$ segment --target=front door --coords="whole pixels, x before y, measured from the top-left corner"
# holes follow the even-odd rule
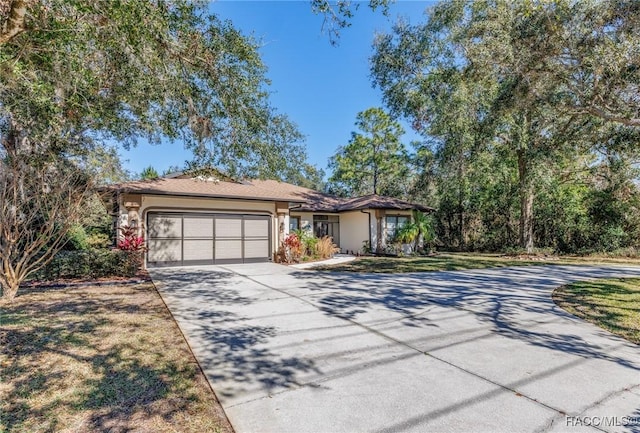
[[[325,236],[328,236],[332,238],[333,243],[339,246],[339,216],[314,215],[314,237],[321,238]]]

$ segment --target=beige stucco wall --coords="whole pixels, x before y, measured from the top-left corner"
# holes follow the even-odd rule
[[[340,245],[342,252],[356,253],[361,252],[364,241],[369,241],[369,230],[368,226],[369,222],[369,218],[367,214],[359,211],[355,211],[351,212],[339,213],[340,221]]]
[[[371,240],[372,248],[375,248],[377,244],[377,229],[376,210],[370,209],[362,211],[343,212],[338,214],[340,223],[340,248],[343,253],[351,252],[356,253],[362,253],[363,243],[369,240],[369,229],[371,232]],[[301,228],[307,228],[312,232],[314,215],[336,215],[319,212],[318,213],[308,212],[297,212],[294,210],[290,210],[291,217],[300,217],[300,224]],[[411,216],[411,211],[400,211],[390,210],[383,214],[382,229],[382,242],[384,247],[386,241],[386,216]],[[367,213],[371,214],[371,220],[369,228],[369,217]]]
[[[218,211],[232,213],[260,213],[273,215],[275,212],[275,206],[274,202],[253,200],[230,200],[211,198],[199,198],[167,196],[161,196],[143,195],[140,210],[143,215],[146,211],[151,210],[155,211],[164,209],[168,210],[173,209],[188,210],[199,211],[197,210],[214,211]]]
[[[312,234],[313,232],[313,217],[314,213],[308,212],[297,212],[294,210],[290,210],[290,217],[300,217],[300,229],[305,230]],[[318,216],[321,213],[317,213]]]

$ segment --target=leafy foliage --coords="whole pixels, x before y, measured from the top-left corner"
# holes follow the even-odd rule
[[[144,168],[140,174],[140,179],[143,180],[151,180],[159,178],[160,176],[156,170],[153,166],[149,166],[145,168]]]
[[[357,196],[369,194],[376,194],[392,196],[403,196],[407,195],[406,186],[406,180],[408,173],[408,154],[400,139],[404,131],[400,124],[392,118],[380,108],[370,108],[357,115],[356,125],[361,132],[353,132],[349,142],[345,147],[340,147],[335,155],[330,158],[329,166],[333,171],[329,181],[328,189],[333,193],[343,196]]]
[[[138,228],[135,226],[125,225],[119,228],[120,234],[117,244],[117,248],[124,251],[145,251],[146,249],[144,237],[138,234]]]
[[[61,251],[46,265],[33,274],[32,278],[40,280],[77,279],[84,279],[108,277],[133,277],[140,268],[139,256],[128,251],[116,249],[100,249],[88,249],[76,251]]]
[[[287,263],[298,263],[310,259],[323,259],[330,258],[341,250],[333,243],[332,237],[325,236],[320,239],[305,231],[299,230],[291,233],[285,238],[281,249],[280,258]]]
[[[153,2],[97,0],[87,1],[66,0],[34,1],[15,0],[3,6],[5,20],[0,29],[0,149],[2,190],[0,203],[2,226],[0,257],[4,269],[0,281],[5,295],[14,296],[21,281],[52,258],[62,246],[68,228],[79,219],[80,207],[93,184],[123,180],[129,176],[120,166],[114,142],[126,148],[143,139],[153,143],[179,141],[193,153],[192,166],[219,167],[233,176],[267,177],[282,179],[292,177],[307,160],[302,138],[295,125],[284,115],[276,112],[270,104],[266,68],[259,57],[257,41],[243,35],[230,23],[208,13],[206,3],[182,0]],[[90,177],[100,175],[102,181],[90,182]],[[34,212],[15,211],[24,208]]]
[[[283,246],[285,253],[285,259],[287,263],[295,263],[299,262],[303,254],[303,246],[301,241],[299,237],[296,233],[291,233],[284,239]]]
[[[403,243],[413,244],[413,251],[417,253],[420,249],[421,243],[424,249],[430,249],[430,248],[435,240],[435,234],[432,226],[432,222],[430,217],[424,213],[419,211],[413,211],[411,221],[399,228],[395,235],[396,241]]]
[[[417,131],[426,135],[421,154],[428,156],[417,167],[421,188],[433,188],[431,205],[437,207],[436,224],[439,239],[449,248],[500,250],[517,245],[531,253],[535,245],[571,252],[597,249],[603,251],[637,245],[637,222],[638,173],[629,169],[640,157],[637,91],[640,80],[638,73],[640,34],[640,8],[634,2],[527,2],[450,0],[432,7],[424,24],[411,25],[401,20],[390,34],[377,36],[371,74],[392,112],[407,117]],[[612,173],[623,167],[618,178],[603,179],[599,173]],[[613,198],[624,190],[623,200]]]
[[[46,264],[67,242],[67,232],[79,221],[80,207],[88,193],[90,182],[85,174],[71,163],[48,155],[48,158],[37,158],[35,163],[29,160],[35,151],[29,146],[24,146],[19,150],[9,148],[10,152],[4,152],[0,146],[0,265],[3,269],[0,273],[0,285],[4,298],[11,299],[16,295],[20,282]]]
[[[339,0],[335,1],[325,0],[311,0],[311,8],[314,13],[323,15],[324,19],[322,29],[327,34],[332,45],[337,45],[339,40],[341,30],[350,26],[351,20],[354,16],[355,12],[361,4],[361,2],[346,0]],[[368,5],[371,10],[381,9],[383,14],[387,15],[388,11],[389,5],[393,0],[369,0]]]
[[[71,226],[67,234],[67,244],[65,245],[66,249],[73,250],[83,250],[88,248],[89,246],[87,234],[83,226],[79,224],[75,224]]]
[[[182,141],[200,165],[216,165],[233,174],[248,172],[265,176],[277,174],[290,163],[304,161],[305,151],[299,144],[301,137],[294,125],[284,116],[275,112],[269,104],[264,67],[257,52],[257,42],[244,36],[229,23],[207,14],[206,5],[187,1],[167,2],[107,1],[76,2],[69,0],[57,0],[50,2],[29,2],[23,25],[25,30],[1,44],[2,116],[11,119],[15,127],[23,129],[31,139],[42,143],[55,141],[60,150],[80,154],[110,138],[129,146],[142,137],[157,144],[163,139]]]

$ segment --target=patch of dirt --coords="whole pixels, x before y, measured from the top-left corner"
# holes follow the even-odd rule
[[[553,261],[560,260],[560,257],[555,255],[549,255],[527,254],[518,254],[516,255],[504,255],[500,257],[510,260],[531,261]]]
[[[146,282],[151,282],[151,278],[146,270],[138,272],[134,277],[115,276],[94,278],[68,279],[63,278],[55,280],[33,280],[25,282],[20,286],[28,289],[37,288],[77,287],[80,286],[101,286],[123,284],[138,284]]]

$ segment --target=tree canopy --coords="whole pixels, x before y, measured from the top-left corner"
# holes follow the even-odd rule
[[[6,142],[26,136],[32,142],[47,143],[48,149],[69,154],[83,154],[89,149],[111,139],[128,147],[141,138],[157,143],[163,139],[182,141],[198,163],[217,166],[233,174],[277,176],[287,165],[306,160],[306,154],[300,143],[302,137],[286,116],[276,113],[269,103],[265,67],[258,54],[256,41],[243,35],[229,23],[207,13],[206,5],[187,1],[153,2],[96,0],[89,2],[54,0],[33,2],[12,1],[7,28],[0,39],[0,78],[1,118]]]
[[[330,158],[329,167],[333,170],[328,187],[330,191],[338,195],[351,196],[374,194],[397,196],[402,196],[406,194],[405,188],[408,171],[408,156],[405,147],[401,141],[401,137],[404,133],[402,126],[381,108],[370,108],[357,114],[356,125],[360,132],[353,132],[348,144],[339,148],[335,155]]]
[[[371,68],[374,85],[381,87],[385,101],[393,113],[406,116],[415,128],[431,139],[432,149],[437,161],[438,194],[441,230],[447,237],[457,233],[459,247],[468,248],[488,240],[487,230],[501,231],[495,245],[513,245],[513,220],[518,221],[518,245],[531,252],[536,239],[544,244],[586,245],[599,235],[590,233],[591,241],[567,240],[568,233],[585,233],[584,227],[547,230],[550,221],[558,228],[559,219],[549,205],[554,202],[561,207],[562,198],[576,204],[566,218],[580,226],[593,191],[601,190],[601,184],[585,173],[599,171],[611,163],[598,152],[603,149],[629,164],[638,155],[640,139],[638,128],[640,69],[640,9],[637,2],[561,1],[554,2],[450,0],[433,6],[423,23],[413,25],[400,21],[390,34],[379,35],[375,42]],[[630,201],[626,212],[634,212]]]
[[[0,196],[1,224],[0,258],[6,278],[0,279],[4,293],[15,294],[20,281],[48,261],[60,247],[64,234],[78,216],[69,200],[77,196],[78,202],[96,182],[88,174],[100,171],[114,178],[123,176],[113,144],[127,148],[142,139],[152,142],[179,141],[193,153],[192,165],[216,167],[236,177],[251,176],[287,179],[306,162],[306,154],[298,128],[284,115],[277,112],[270,104],[266,68],[259,57],[257,41],[244,35],[229,22],[209,13],[205,3],[186,1],[41,0],[37,1],[15,0],[2,3],[0,23],[0,178],[6,191]],[[30,218],[14,211],[43,191],[60,194],[55,200],[34,201],[34,216],[40,211],[44,218]],[[25,243],[21,240],[40,232],[47,233],[42,242]],[[64,185],[68,176],[54,176],[63,171],[75,180]]]
[[[160,177],[159,174],[156,169],[152,166],[148,166],[144,168],[140,174],[140,179],[143,180],[151,180],[156,179]]]

